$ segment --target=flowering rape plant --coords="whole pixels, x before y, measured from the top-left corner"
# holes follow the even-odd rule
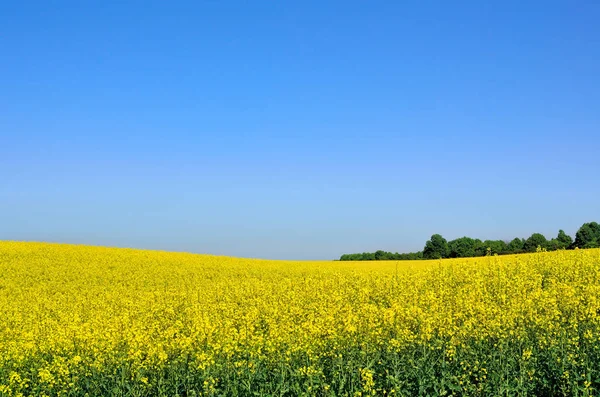
[[[597,395],[600,391],[600,249],[540,252],[534,254],[426,261],[360,262],[271,261],[164,252],[40,243],[0,242],[0,396],[87,396],[106,395],[141,396],[297,395],[346,396],[396,395]]]

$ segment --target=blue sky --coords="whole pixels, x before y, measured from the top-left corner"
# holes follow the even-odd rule
[[[399,2],[333,1],[262,2],[209,0],[182,2],[146,1],[110,2],[2,2],[0,12],[0,239],[49,241],[187,251],[250,257],[293,259],[333,259],[344,253],[381,250],[402,252],[420,250],[431,234],[440,233],[449,239],[466,235],[487,239],[509,239],[539,232],[553,238],[561,227],[572,236],[581,223],[600,219],[600,156],[600,4],[596,1]]]

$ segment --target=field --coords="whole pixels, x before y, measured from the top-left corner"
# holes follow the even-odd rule
[[[600,250],[581,250],[456,260],[405,262],[306,262],[254,260],[179,253],[36,243],[0,242],[0,395],[123,396],[205,396],[320,395],[326,396],[417,395],[567,395],[580,396],[597,395],[600,391]]]

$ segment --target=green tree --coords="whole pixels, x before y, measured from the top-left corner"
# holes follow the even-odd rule
[[[534,233],[525,241],[523,249],[526,252],[536,252],[538,246],[542,248],[547,248],[547,244],[548,242],[545,236],[539,233]]]
[[[574,246],[580,248],[594,248],[600,246],[600,225],[596,222],[592,222],[588,223],[584,223],[577,232],[575,237]]]
[[[375,260],[375,253],[370,253],[364,252],[363,255],[363,260]]]
[[[561,229],[556,237],[548,241],[544,235],[537,233],[532,234],[528,239],[516,238],[508,242],[500,240],[489,240],[483,241],[464,236],[448,242],[439,234],[434,234],[426,243],[423,251],[408,253],[388,252],[381,250],[371,253],[367,252],[350,254],[343,254],[339,259],[343,261],[380,260],[410,260],[471,257],[484,256],[488,254],[513,254],[525,252],[535,252],[538,246],[547,250],[570,249],[575,247],[584,248],[600,247],[600,225],[596,222],[590,222],[582,225],[576,234],[575,241]]]
[[[426,242],[423,252],[423,257],[426,259],[437,259],[444,258],[448,257],[448,244],[446,240],[442,236],[438,234],[431,235],[431,239]]]
[[[386,252],[382,250],[379,250],[375,252],[374,255],[375,260],[388,260],[392,258],[393,254],[389,252]]]
[[[486,256],[487,254],[487,248],[484,244],[484,242],[478,239],[476,239],[475,256]]]
[[[472,257],[476,256],[477,240],[470,238],[465,236],[448,242],[448,257],[455,258]]]
[[[546,249],[549,251],[555,251],[561,249],[560,243],[559,242],[557,238],[553,238],[547,242]]]
[[[571,236],[567,235],[561,228],[558,233],[556,240],[558,244],[558,249],[566,249],[570,248],[573,244],[573,240]]]
[[[513,240],[509,242],[506,249],[508,254],[509,253],[513,254],[518,253],[522,253],[525,241],[525,240],[521,238],[514,238]]]
[[[487,254],[488,247],[490,249],[490,253],[493,254],[500,254],[506,251],[507,245],[504,241],[500,240],[487,240],[483,242],[483,247],[486,251]]]

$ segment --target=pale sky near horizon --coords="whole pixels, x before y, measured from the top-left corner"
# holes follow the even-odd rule
[[[594,1],[397,2],[331,1],[327,2],[157,1],[92,2],[56,1],[48,2],[2,2],[0,12],[0,239],[66,242],[281,259],[334,259],[345,253],[381,250],[404,252],[420,250],[434,232],[450,239],[466,235],[482,239],[510,239],[540,232],[551,238],[562,228],[572,236],[583,222],[600,221],[600,138],[600,2]]]

